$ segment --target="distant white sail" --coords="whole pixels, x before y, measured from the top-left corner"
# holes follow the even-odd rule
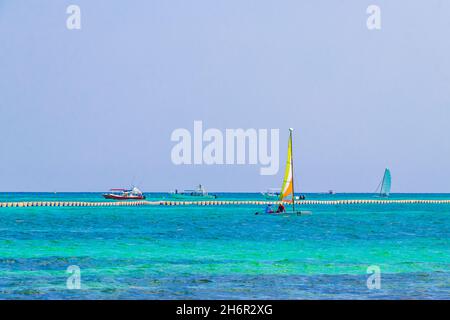
[[[387,168],[386,167],[385,171],[381,185],[380,194],[382,196],[388,196],[390,195],[391,187],[391,174],[389,169]]]

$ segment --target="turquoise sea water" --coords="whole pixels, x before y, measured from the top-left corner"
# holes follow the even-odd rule
[[[450,205],[395,204],[379,205],[362,204],[333,206],[315,205],[303,207],[313,212],[311,216],[291,217],[253,215],[262,207],[254,206],[169,207],[159,206],[131,207],[56,207],[0,208],[0,299],[348,299],[450,299]],[[0,201],[44,201],[48,200],[71,201],[103,201],[100,194],[88,193],[47,194],[29,193],[2,193]],[[81,290],[70,290],[65,286],[69,274],[65,271],[72,264],[81,269]],[[307,199],[374,199],[371,194],[341,194],[333,195],[307,194]],[[374,265],[381,269],[381,289],[368,289],[366,283],[368,277],[367,268]],[[391,199],[450,199],[450,194],[394,194]],[[219,194],[219,199],[263,199],[257,194]],[[151,199],[162,199],[164,194],[146,194]]]

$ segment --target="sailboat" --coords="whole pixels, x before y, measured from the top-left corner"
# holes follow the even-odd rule
[[[276,188],[270,188],[266,191],[268,192],[263,192],[261,193],[267,201],[268,200],[278,200],[280,196],[280,189]]]
[[[391,188],[391,174],[389,169],[387,168],[386,168],[384,173],[383,178],[379,185],[379,196],[382,197],[389,197]]]
[[[293,128],[290,128],[289,131],[288,152],[287,156],[285,172],[282,186],[280,194],[279,201],[287,201],[292,203],[292,212],[287,211],[286,213],[293,213],[298,215],[307,214],[311,214],[311,211],[295,211],[295,201],[296,199],[294,191],[294,167],[292,147],[292,140]]]
[[[146,198],[143,194],[137,187],[134,187],[130,189],[114,188],[109,190],[111,191],[108,193],[103,194],[104,199],[123,200],[142,200]]]
[[[170,193],[170,197],[175,199],[182,200],[207,200],[216,199],[218,195],[212,195],[207,192],[203,185],[199,184],[197,189],[193,190],[184,190],[184,192],[178,192],[178,190],[174,190],[176,191]]]

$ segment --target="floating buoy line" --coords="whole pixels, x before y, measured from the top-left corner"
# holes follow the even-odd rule
[[[280,201],[261,201],[247,200],[243,201],[223,200],[219,201],[213,200],[215,201],[128,201],[106,202],[65,201],[37,201],[15,202],[0,202],[0,208],[17,207],[102,207],[131,206],[225,206],[248,205],[262,205],[273,204],[273,205],[281,203]],[[427,200],[421,199],[409,200],[405,199],[403,200],[360,199],[356,200],[307,200],[295,201],[295,204],[302,205],[355,205],[362,204],[450,204],[450,200],[440,199],[442,200]],[[290,204],[290,202],[282,202],[285,204]]]

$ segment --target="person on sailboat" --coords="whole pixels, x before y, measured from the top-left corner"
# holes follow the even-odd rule
[[[274,213],[273,208],[272,210],[272,205],[270,204],[268,204],[265,209],[265,213],[267,214],[271,214]]]
[[[280,203],[276,212],[277,213],[282,213],[286,212],[285,206],[281,203]]]

